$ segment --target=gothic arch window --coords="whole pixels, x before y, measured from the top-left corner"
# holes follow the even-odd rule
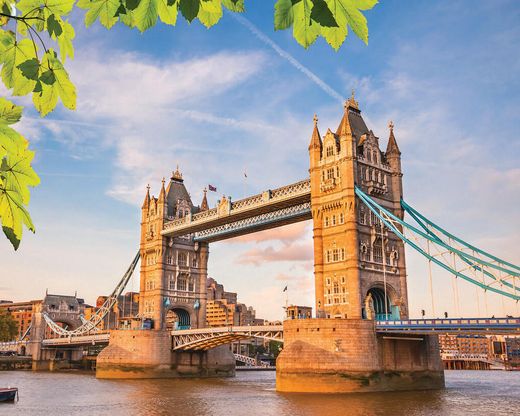
[[[178,278],[177,285],[177,290],[182,291],[186,291],[187,285],[187,278],[185,274],[180,274]]]
[[[339,284],[336,282],[334,282],[333,289],[334,294],[336,294],[340,293],[339,290]]]
[[[325,227],[327,227],[329,226],[329,218],[327,215],[325,218],[325,223],[324,221]]]
[[[179,252],[178,255],[178,265],[181,266],[187,266],[187,254],[183,252]]]
[[[375,150],[373,153],[373,159],[374,163],[377,163],[378,162],[377,153]]]
[[[382,244],[381,238],[378,238],[374,241],[373,246],[373,250],[374,262],[378,263],[382,263],[383,259],[383,255]]]
[[[344,222],[344,214],[341,212],[339,215],[339,224],[343,224]]]
[[[367,151],[367,158],[368,162],[372,162],[371,152],[369,151]]]

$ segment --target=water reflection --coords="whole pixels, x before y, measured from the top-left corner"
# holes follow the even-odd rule
[[[225,379],[157,380],[98,380],[89,374],[65,373],[0,372],[0,386],[17,385],[20,389],[20,402],[14,405],[0,405],[0,414],[19,415],[133,415],[179,415],[188,416],[225,415],[255,415],[270,416],[301,415],[305,416],[366,415],[466,415],[472,413],[483,415],[504,415],[515,414],[520,408],[520,372],[451,371],[446,373],[447,390],[438,391],[348,394],[282,394],[275,391],[275,372],[240,372],[236,378]]]

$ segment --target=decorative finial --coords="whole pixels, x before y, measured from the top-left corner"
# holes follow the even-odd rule
[[[388,126],[391,132],[393,132],[394,126],[394,125],[393,121],[389,121],[389,122]]]
[[[182,180],[182,174],[179,170],[179,166],[178,163],[176,169],[173,173],[172,171],[172,179]]]
[[[146,184],[148,185],[146,186],[148,193],[150,189],[150,184]]]
[[[318,121],[318,117],[317,114],[314,114],[313,120],[314,122],[314,126],[317,126]]]
[[[345,102],[344,107],[344,108],[346,112],[349,107],[351,108],[355,108],[353,109],[359,110],[359,106],[357,101],[355,99],[355,91],[353,88],[351,92],[351,97]]]
[[[162,184],[164,187],[165,183],[165,177],[163,177],[162,180]]]

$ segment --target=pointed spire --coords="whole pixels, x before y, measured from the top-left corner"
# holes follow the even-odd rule
[[[349,118],[349,100],[347,100],[344,105],[344,113],[336,132],[336,135],[341,136],[346,135],[344,136],[352,135],[352,131]]]
[[[390,130],[390,133],[386,151],[386,154],[394,154],[401,155],[401,153],[397,144],[394,134],[394,125],[392,121],[390,121],[388,126]]]
[[[148,183],[147,188],[147,190],[144,201],[142,207],[142,209],[149,208],[150,200],[150,186]]]
[[[210,208],[209,207],[207,199],[207,190],[205,187],[203,191],[204,193],[204,195],[202,200],[201,205],[200,207],[201,211],[206,211]]]
[[[313,149],[314,148],[321,149],[322,147],[322,142],[320,134],[318,128],[318,118],[316,114],[315,114],[313,119],[314,123],[314,127],[309,146],[309,150]]]
[[[160,192],[158,201],[160,202],[164,202],[165,200],[165,179],[163,176],[162,181],[162,186]]]

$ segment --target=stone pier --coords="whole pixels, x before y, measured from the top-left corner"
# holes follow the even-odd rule
[[[111,332],[109,345],[101,351],[97,358],[96,369],[96,377],[106,379],[164,378],[197,377],[226,377],[235,375],[235,358],[227,346],[220,347],[207,351],[172,351],[171,338],[169,331],[149,330],[116,330]]]
[[[374,321],[351,319],[302,319],[284,321],[284,348],[277,360],[276,389],[283,392],[301,392],[334,393],[380,391],[438,389],[444,387],[444,372],[439,353],[437,336],[400,336],[380,335],[376,333]]]

